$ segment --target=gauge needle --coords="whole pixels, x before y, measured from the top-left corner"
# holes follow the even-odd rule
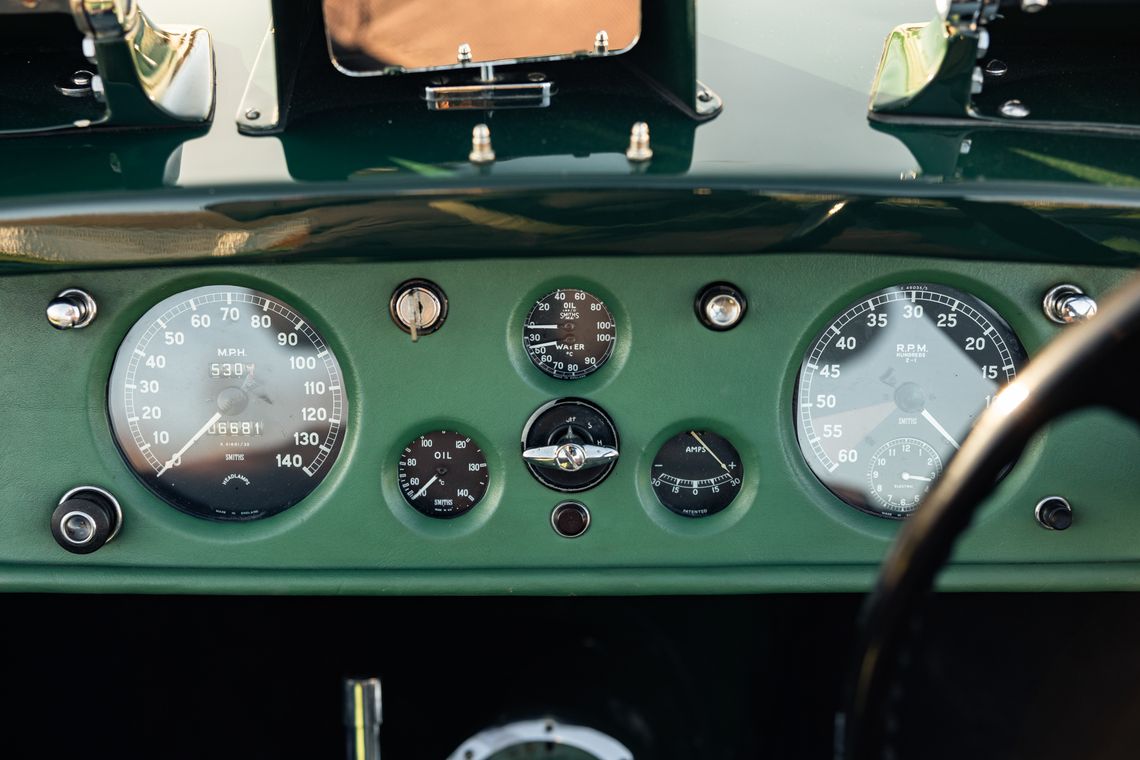
[[[558,344],[558,340],[553,340],[555,341],[551,341],[539,344],[532,345],[528,348],[532,349],[545,348],[545,347],[554,346]]]
[[[438,476],[433,475],[431,479],[417,492],[412,496],[413,500],[417,499],[423,495],[432,484],[438,480]]]
[[[935,418],[930,413],[927,409],[924,409],[920,415],[931,424],[955,449],[959,449],[960,445]]]
[[[560,326],[556,324],[545,325],[531,324],[526,325],[526,329],[556,329]]]
[[[185,445],[165,463],[161,470],[157,473],[156,477],[160,477],[173,466],[175,462],[203,436],[211,426],[215,424],[222,415],[220,411],[213,415]]]
[[[925,482],[932,482],[931,478],[915,475],[904,472],[901,476],[903,480],[915,480]]]
[[[704,450],[717,461],[718,464],[724,469],[726,473],[732,474],[728,467],[725,464],[711,449],[701,438],[696,431],[690,431],[690,435],[695,438]]]

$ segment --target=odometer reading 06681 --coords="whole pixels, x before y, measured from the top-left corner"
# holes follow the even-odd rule
[[[141,481],[168,503],[192,515],[219,520],[250,520],[277,514],[307,496],[325,477],[339,453],[346,430],[347,407],[341,370],[335,356],[315,328],[292,308],[264,293],[236,286],[209,286],[178,293],[156,304],[130,330],[117,352],[107,392],[112,431],[124,458]]]
[[[810,345],[799,372],[795,409],[799,446],[810,468],[826,487],[850,505],[879,516],[901,518],[916,510],[943,468],[1002,386],[1014,379],[1026,355],[1015,333],[995,311],[973,295],[938,284],[916,284],[888,288],[868,295],[833,318]]]

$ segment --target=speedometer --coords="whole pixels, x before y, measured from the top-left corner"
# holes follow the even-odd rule
[[[136,476],[164,501],[192,515],[219,520],[248,520],[271,516],[299,502],[321,482],[338,456],[345,435],[348,409],[339,362],[312,323],[282,301],[256,290],[233,286],[207,286],[172,295],[152,307],[128,332],[116,355],[108,388],[108,405],[112,431],[121,453]]]
[[[1027,354],[1011,328],[991,307],[972,295],[938,284],[914,284],[888,288],[868,295],[833,318],[811,344],[799,371],[795,410],[798,444],[811,470],[827,488],[853,507],[879,516],[902,519],[915,510],[981,413],[1004,385],[1014,379]]]

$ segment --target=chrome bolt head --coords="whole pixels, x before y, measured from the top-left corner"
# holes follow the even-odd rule
[[[650,160],[653,154],[650,144],[649,125],[645,122],[637,122],[631,127],[630,141],[626,153],[627,159],[631,162],[644,162]]]
[[[581,470],[584,466],[586,462],[586,452],[581,446],[575,443],[568,443],[560,446],[557,450],[555,456],[555,461],[559,469],[566,471],[573,472]]]
[[[1021,0],[1021,8],[1023,12],[1030,13],[1036,13],[1048,6],[1050,0]]]
[[[1008,73],[1008,64],[1001,60],[995,59],[991,59],[986,65],[984,70],[986,75],[992,77],[1001,77]]]
[[[731,327],[739,321],[743,313],[743,309],[739,301],[730,294],[718,294],[709,299],[705,306],[705,315],[712,324],[722,328]]]
[[[469,162],[476,164],[486,164],[494,161],[496,157],[491,142],[491,136],[489,127],[485,124],[477,124],[472,131],[472,146],[469,155]]]
[[[472,62],[472,51],[471,46],[467,43],[461,43],[457,49],[457,62],[462,64]]]
[[[609,44],[608,32],[604,30],[599,30],[595,36],[594,44],[595,54],[604,54],[608,52]]]
[[[1023,103],[1019,100],[1013,99],[1002,104],[999,109],[1000,114],[1008,118],[1021,119],[1028,117],[1030,114],[1030,109]]]

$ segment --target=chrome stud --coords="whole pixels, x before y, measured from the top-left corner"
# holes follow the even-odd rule
[[[1008,118],[1021,119],[1028,117],[1030,114],[1030,109],[1023,103],[1020,100],[1014,99],[1005,102],[1000,106],[999,111],[1001,115]]]
[[[487,164],[495,161],[496,156],[491,143],[491,137],[489,127],[485,124],[477,124],[472,131],[472,146],[469,155],[469,162],[476,164]]]
[[[626,153],[627,159],[632,162],[644,162],[649,160],[653,157],[653,152],[650,146],[649,125],[644,122],[637,122],[631,127],[630,141]]]

